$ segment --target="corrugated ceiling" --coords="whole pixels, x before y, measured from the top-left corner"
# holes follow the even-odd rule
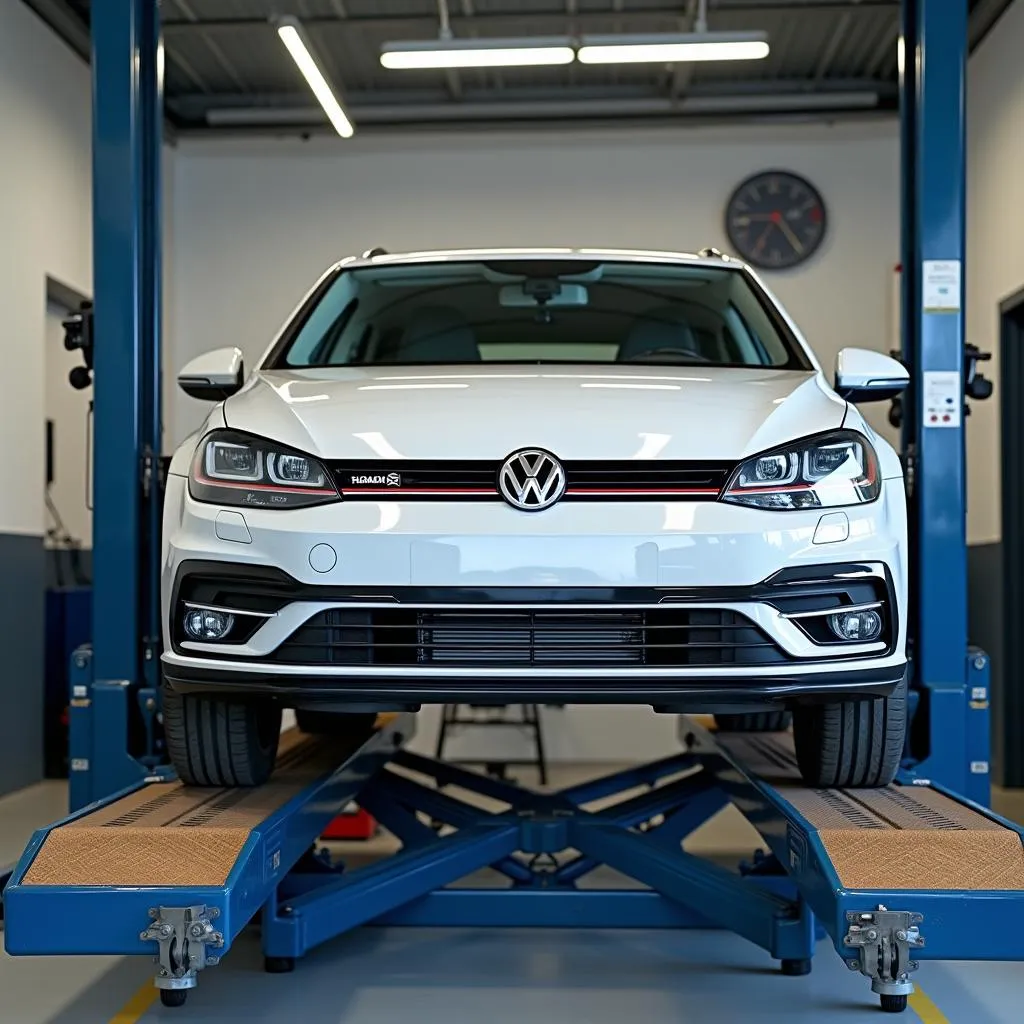
[[[325,121],[270,23],[275,15],[299,16],[328,75],[358,126],[365,128],[622,119],[704,117],[833,117],[895,110],[900,0],[709,0],[709,29],[767,31],[772,54],[764,61],[686,65],[584,66],[472,71],[387,71],[378,63],[382,44],[395,39],[436,39],[439,28],[438,0],[163,0],[166,58],[166,109],[178,131],[281,130],[300,132],[323,130]],[[692,28],[697,0],[447,0],[453,34],[458,38],[685,31]],[[76,20],[87,33],[89,0],[25,0],[66,35]],[[972,5],[992,12],[1006,0],[972,0]]]

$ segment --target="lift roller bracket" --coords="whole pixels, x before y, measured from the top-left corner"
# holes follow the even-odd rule
[[[874,911],[860,913],[848,912],[846,916],[850,926],[843,940],[845,946],[858,955],[847,960],[849,970],[858,970],[871,980],[873,992],[880,995],[909,996],[915,989],[909,978],[910,973],[918,969],[918,963],[910,958],[910,950],[924,946],[925,941],[918,928],[924,918],[920,914],[904,911],[890,911],[882,904]]]

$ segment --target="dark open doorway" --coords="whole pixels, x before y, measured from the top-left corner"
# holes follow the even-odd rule
[[[996,755],[1001,765],[1002,785],[1010,787],[1024,787],[1024,288],[1000,304],[1000,385],[1002,510],[1002,595],[1001,622],[997,624],[1002,640],[998,667],[993,676],[993,693]]]

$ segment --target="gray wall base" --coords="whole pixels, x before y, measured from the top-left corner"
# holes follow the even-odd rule
[[[43,772],[44,630],[46,560],[42,537],[0,533],[0,667],[0,795],[39,781]]]

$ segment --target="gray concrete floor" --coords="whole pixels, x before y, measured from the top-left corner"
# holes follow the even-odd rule
[[[182,1011],[166,1010],[156,1001],[150,985],[152,965],[143,957],[0,958],[0,1021],[4,1024],[135,1024],[169,1020],[192,1024],[297,1019],[335,1024],[395,1024],[399,1021],[510,1024],[530,1020],[543,1024],[597,1024],[635,1020],[648,1024],[737,1021],[878,1022],[878,1011],[864,979],[847,971],[828,943],[821,946],[810,977],[782,978],[769,956],[738,937],[722,932],[422,929],[364,928],[324,945],[299,962],[294,975],[264,975],[257,933],[243,935],[221,965],[208,971]],[[927,1024],[1017,1024],[1023,1019],[1024,971],[1016,964],[925,963],[918,977],[922,990],[902,1020]],[[64,814],[66,786],[46,783],[0,800],[0,864],[17,857],[33,829]],[[757,835],[738,813],[729,807],[690,838],[687,848],[730,864],[760,844]],[[364,864],[388,853],[395,844],[385,835],[365,844],[337,844],[337,850]],[[998,811],[1024,821],[1024,793],[996,794]],[[596,770],[555,768],[555,784],[568,786]],[[621,879],[596,874],[594,884],[621,884]]]

